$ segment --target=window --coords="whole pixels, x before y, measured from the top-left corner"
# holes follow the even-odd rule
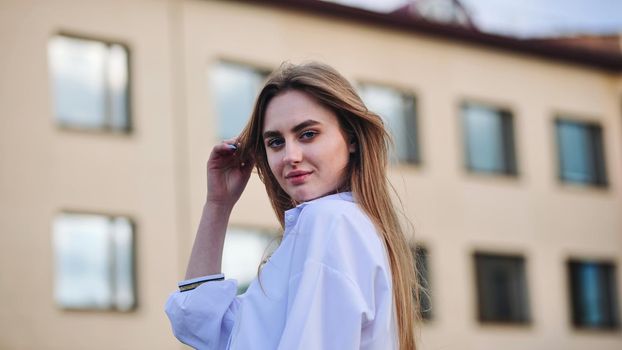
[[[492,107],[470,103],[465,103],[462,108],[462,112],[464,125],[465,145],[467,168],[472,171],[504,174],[513,175],[517,173],[516,160],[514,146],[513,124],[510,112]]]
[[[418,133],[416,107],[416,100],[414,95],[410,94],[387,87],[371,84],[360,84],[359,91],[364,102],[371,111],[380,115],[383,119],[393,137],[395,148],[390,156],[392,161],[396,161],[415,164],[420,162],[420,152],[418,142]]]
[[[100,215],[64,213],[55,219],[53,227],[53,244],[55,259],[55,300],[61,307],[69,309],[111,309],[123,311],[131,310],[136,304],[134,281],[134,257],[133,226],[129,219],[124,217],[112,217]]]
[[[482,322],[521,323],[527,323],[529,319],[528,301],[524,262],[524,258],[517,256],[507,256],[477,253],[475,257],[479,319]]]
[[[229,227],[226,234],[223,252],[222,269],[227,278],[232,278],[238,280],[238,294],[245,292],[251,282],[257,275],[259,265],[270,255],[271,244],[274,240],[272,235],[265,231],[249,228]]]
[[[419,306],[421,313],[423,319],[428,320],[432,318],[429,280],[428,257],[428,253],[426,248],[419,245],[412,249],[418,273],[417,278],[419,284],[421,288],[419,292]]]
[[[70,128],[103,130],[128,132],[130,128],[129,105],[129,71],[128,50],[123,45],[60,35],[56,35],[49,40],[48,55],[53,94],[54,112],[56,120],[61,126]]]
[[[604,153],[601,127],[595,124],[558,119],[556,123],[557,139],[559,151],[559,171],[560,177],[563,181],[605,186],[607,182],[604,157]]]
[[[570,260],[568,264],[573,323],[576,327],[585,328],[608,329],[617,328],[619,324],[615,272],[614,264],[583,261]]]
[[[218,137],[222,140],[232,138],[238,135],[246,124],[250,117],[256,97],[261,87],[269,72],[262,70],[239,64],[226,62],[220,62],[215,66],[211,72],[210,81],[214,93],[218,125]]]

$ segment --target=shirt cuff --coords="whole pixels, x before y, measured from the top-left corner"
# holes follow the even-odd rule
[[[178,283],[178,285],[180,292],[188,291],[194,289],[200,285],[206,282],[215,281],[220,281],[224,280],[224,274],[220,273],[221,274],[216,274],[199,277],[182,281]]]

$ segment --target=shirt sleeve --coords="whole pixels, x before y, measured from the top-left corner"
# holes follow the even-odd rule
[[[365,303],[355,284],[339,272],[321,262],[307,261],[302,272],[291,280],[289,306],[286,325],[278,349],[322,349],[326,350],[339,349],[360,349],[362,325],[364,321],[366,310]]]
[[[225,280],[223,281],[212,281],[204,283],[192,290],[172,293],[168,298],[165,308],[166,313],[171,323],[173,333],[179,341],[196,349],[226,349],[235,320],[235,316],[239,307],[239,300],[236,296],[237,290],[237,280]]]

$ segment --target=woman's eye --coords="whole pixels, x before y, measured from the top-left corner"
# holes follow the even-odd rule
[[[275,148],[281,146],[283,142],[283,140],[279,138],[272,138],[274,139],[269,139],[267,143],[268,147],[273,148]]]
[[[306,131],[305,131],[301,134],[301,138],[305,139],[309,139],[314,137],[317,133],[317,132],[310,130]]]

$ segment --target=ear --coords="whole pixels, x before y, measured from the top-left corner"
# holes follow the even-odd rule
[[[357,148],[357,144],[354,138],[352,138],[348,146],[349,153],[356,153]]]

